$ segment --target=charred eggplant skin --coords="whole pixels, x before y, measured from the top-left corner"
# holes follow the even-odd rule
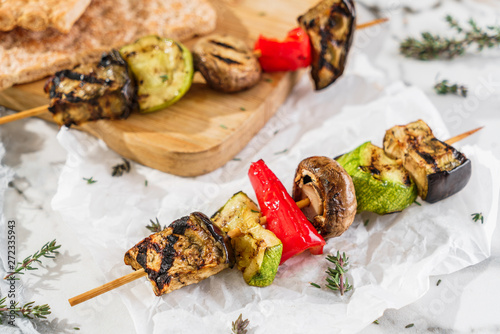
[[[430,203],[434,203],[446,198],[458,192],[464,188],[470,179],[472,170],[471,162],[460,152],[448,144],[437,139],[433,134],[429,126],[423,120],[419,120],[405,125],[395,126],[386,131],[384,139],[384,150],[388,156],[394,159],[401,159],[403,165],[409,172],[417,185],[419,196],[424,200]]]
[[[135,270],[144,269],[153,288],[154,293],[158,296],[175,290],[187,285],[196,283],[229,267],[234,264],[234,257],[229,243],[229,239],[225,237],[218,227],[213,225],[209,218],[201,213],[195,212],[188,216],[183,217],[175,221],[162,231],[151,235],[134,246],[125,254],[124,261],[126,265],[131,265]]]
[[[353,41],[354,32],[356,27],[356,12],[353,0],[323,0],[318,4],[303,15],[298,18],[299,26],[308,33],[312,48],[312,63],[311,74],[314,81],[316,90],[324,89],[337,80],[343,73],[346,63],[348,54]]]
[[[49,111],[53,114],[55,121],[60,125],[70,126],[101,119],[126,119],[131,112],[138,109],[136,98],[136,84],[128,66],[117,50],[113,50],[109,53],[103,54],[99,63],[95,64],[86,64],[77,66],[73,69],[60,71],[48,79],[44,88],[50,99]]]
[[[441,171],[433,174],[427,175],[428,189],[427,196],[424,200],[429,203],[435,203],[456,193],[465,188],[471,176],[472,170],[471,160],[467,159],[462,164],[450,171]]]

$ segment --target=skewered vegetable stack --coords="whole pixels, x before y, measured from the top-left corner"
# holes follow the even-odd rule
[[[421,120],[406,125],[396,126],[387,131],[384,140],[384,150],[368,142],[348,153],[337,158],[338,162],[343,166],[352,177],[356,190],[356,195],[358,202],[358,212],[369,211],[379,214],[384,214],[401,211],[410,205],[415,201],[417,194],[424,200],[430,203],[434,203],[455,194],[465,187],[471,177],[471,162],[461,153],[449,145],[435,138],[429,126]]]

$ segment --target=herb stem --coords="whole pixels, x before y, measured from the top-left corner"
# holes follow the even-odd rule
[[[41,249],[33,254],[24,259],[23,262],[19,262],[14,271],[10,273],[4,277],[5,280],[16,274],[25,274],[21,271],[26,270],[34,270],[39,269],[31,266],[32,263],[37,262],[41,264],[41,257],[50,258],[54,258],[57,253],[57,250],[62,246],[56,244],[56,239],[43,245]]]

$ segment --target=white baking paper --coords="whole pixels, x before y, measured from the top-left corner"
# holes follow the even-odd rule
[[[455,196],[431,205],[420,200],[421,206],[415,204],[401,213],[384,216],[369,214],[358,215],[350,229],[340,237],[328,240],[324,254],[345,252],[350,258],[349,280],[355,288],[343,297],[329,290],[313,288],[310,281],[323,285],[328,264],[324,256],[315,256],[305,253],[291,259],[281,266],[274,283],[266,288],[247,287],[238,269],[226,270],[201,282],[155,298],[148,281],[140,279],[110,293],[125,303],[135,324],[137,333],[226,333],[240,313],[250,320],[250,333],[351,333],[362,329],[380,317],[387,308],[400,308],[417,300],[429,289],[429,276],[450,273],[483,260],[489,257],[491,238],[497,220],[500,162],[477,146],[459,147],[472,161],[473,175],[467,187]],[[363,55],[352,57],[348,73],[333,86],[321,93],[313,93],[308,77],[303,79],[277,114],[237,157],[218,170],[198,178],[181,178],[132,163],[131,173],[118,177],[111,177],[111,167],[120,162],[120,157],[99,141],[75,130],[62,129],[57,137],[68,152],[68,159],[61,175],[53,206],[75,230],[108,279],[115,279],[131,271],[123,262],[124,252],[148,235],[147,224],[156,217],[164,225],[195,210],[211,216],[233,193],[242,190],[256,199],[246,175],[250,162],[263,158],[290,191],[296,166],[302,159],[314,155],[337,156],[369,140],[380,146],[386,129],[397,124],[403,124],[419,119],[425,120],[440,139],[451,137],[437,111],[420,90],[397,83],[386,86],[384,76],[371,66]],[[483,212],[484,223],[471,221],[471,213]],[[83,178],[91,177],[98,182],[89,185]]]

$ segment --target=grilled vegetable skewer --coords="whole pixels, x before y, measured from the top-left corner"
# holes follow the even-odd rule
[[[138,270],[105,284],[101,286],[69,299],[70,304],[73,306],[116,288],[132,281],[139,278],[147,275],[145,270],[142,268],[138,268]],[[476,132],[482,128],[478,128],[451,138],[446,141],[448,143],[454,143],[459,140],[463,139],[468,136]],[[238,228],[236,228],[227,232],[227,236],[231,237],[231,235],[235,237],[240,235],[244,233]],[[297,206],[301,209],[309,205],[311,201],[307,199],[297,202]],[[266,224],[266,217],[260,217],[260,224]]]
[[[31,109],[18,112],[12,115],[5,116],[0,118],[0,124],[4,124],[13,121],[29,117],[40,115],[47,112],[50,106],[46,104],[45,106],[41,106]],[[357,27],[357,29],[363,29],[386,21],[386,19],[379,19],[362,24]],[[166,82],[171,79],[170,75],[166,74],[162,74],[158,73],[158,78],[161,79],[162,83]],[[183,95],[187,90],[186,88],[188,80],[185,81],[181,80],[184,84],[180,84],[180,92],[183,93],[175,96]],[[74,124],[78,123],[79,125],[82,121],[81,116],[77,122],[73,122],[67,118],[67,122]],[[188,65],[184,67],[187,71],[188,75],[190,71],[189,69],[191,67]],[[249,84],[241,85],[242,89],[248,88]],[[70,95],[77,95],[75,93],[67,92]],[[221,73],[222,76],[226,76],[228,74]],[[146,110],[152,111],[148,109],[146,107],[142,107]],[[98,119],[95,114],[94,118]],[[184,48],[182,52],[185,52]],[[231,80],[237,80],[232,78]],[[234,90],[234,87],[230,88]],[[133,106],[132,110],[135,108]],[[189,78],[189,75],[186,77]],[[112,114],[116,114],[116,112]],[[187,59],[188,57],[184,58]]]
[[[397,126],[387,130],[384,142],[384,150],[368,142],[348,153],[336,158],[352,177],[356,190],[356,195],[358,202],[357,212],[370,211],[381,215],[401,211],[413,203],[418,195],[428,202],[433,203],[452,195],[465,187],[470,177],[471,169],[470,162],[459,152],[449,145],[476,132],[482,128],[470,131],[449,139],[445,143],[437,140],[428,126],[422,120],[403,126]]]

